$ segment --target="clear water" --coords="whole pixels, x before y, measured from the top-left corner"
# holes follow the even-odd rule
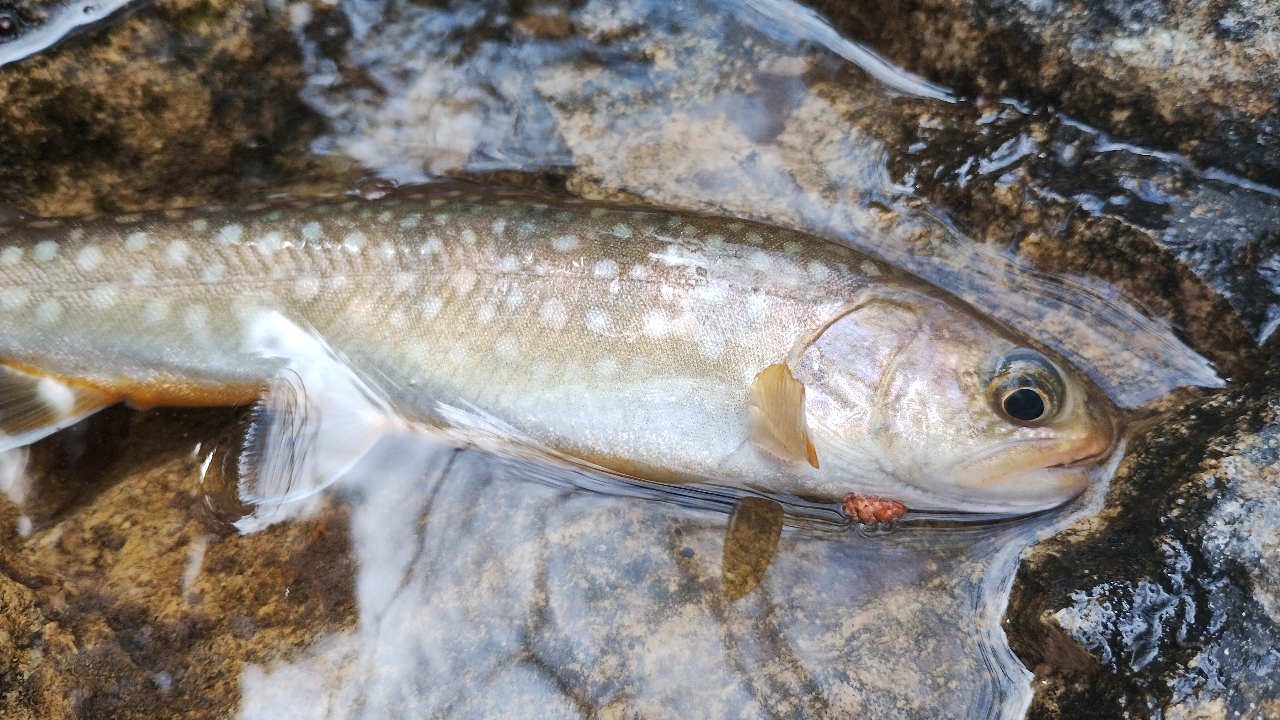
[[[864,534],[825,518],[791,517],[764,583],[740,602],[724,598],[718,565],[731,500],[557,474],[409,439],[385,440],[327,494],[285,508],[255,537],[207,535],[199,508],[170,512],[164,531],[186,539],[174,547],[139,550],[159,528],[133,519],[93,521],[93,508],[150,491],[199,498],[196,434],[147,451],[52,526],[26,527],[44,559],[77,552],[80,535],[132,547],[137,567],[110,576],[144,584],[146,562],[175,564],[179,580],[145,590],[98,585],[103,596],[135,595],[165,609],[160,618],[117,622],[121,638],[190,617],[212,617],[208,639],[240,694],[216,703],[245,718],[328,717],[1020,717],[1031,698],[1030,675],[1011,653],[999,625],[1019,553],[1037,539],[1097,508],[1111,467],[1099,467],[1095,485],[1079,499],[1049,514],[1002,523],[913,522],[886,534]],[[946,91],[887,65],[794,4],[773,0],[539,4],[512,11],[505,3],[344,0],[334,6],[286,5],[309,77],[303,99],[327,119],[329,129],[310,150],[393,182],[419,182],[445,173],[479,178],[500,170],[550,175],[574,193],[709,210],[801,228],[856,246],[915,272],[1070,355],[1123,405],[1138,405],[1182,384],[1221,385],[1209,364],[1112,290],[1092,280],[1040,275],[969,239],[913,195],[909,178],[892,178],[886,163],[895,103],[960,103]],[[333,607],[272,636],[270,653],[237,642],[264,636],[284,606],[327,596],[316,586],[305,601],[289,594],[303,581],[323,586],[332,571],[333,593],[354,598],[346,616]],[[198,696],[195,651],[186,646],[150,661],[148,697]],[[288,531],[333,516],[344,534],[350,574],[306,562],[305,548],[321,540]],[[292,580],[249,586],[233,604],[226,589],[254,573],[270,547],[290,548]],[[72,482],[66,472],[37,477],[9,462],[10,490]],[[991,157],[974,159],[972,173],[997,173],[1027,150],[1016,142]],[[150,433],[174,433],[175,425],[153,417],[139,421]],[[1023,112],[1011,101],[996,112]],[[115,534],[89,532],[105,522]]]

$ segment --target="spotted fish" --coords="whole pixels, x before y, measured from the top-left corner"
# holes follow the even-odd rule
[[[914,509],[1022,513],[1055,506],[1079,493],[1116,438],[1115,408],[1067,364],[934,287],[847,247],[776,227],[707,215],[443,185],[372,200],[354,199],[72,218],[10,217],[0,231],[0,450],[22,446],[118,401],[141,407],[253,405],[253,418],[240,462],[242,497],[249,503],[301,498],[334,480],[385,433],[424,432],[446,443],[662,483],[701,483],[838,501],[851,494],[889,498]]]

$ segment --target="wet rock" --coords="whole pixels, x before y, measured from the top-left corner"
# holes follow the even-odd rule
[[[239,702],[240,669],[247,663],[289,659],[317,637],[354,627],[354,572],[349,551],[347,510],[340,503],[323,504],[313,516],[246,537],[214,535],[198,510],[198,471],[191,438],[208,432],[211,413],[148,413],[127,424],[127,452],[97,456],[109,466],[86,501],[68,504],[24,538],[14,533],[18,511],[4,498],[0,545],[0,701],[0,716],[7,718],[151,718],[173,714],[194,718],[232,717]],[[36,475],[39,482],[80,484],[73,465],[45,469]],[[61,493],[45,491],[47,497],[63,498]]]
[[[1246,176],[1274,187],[1280,183],[1280,8],[1263,0],[1210,1],[1124,0],[1117,2],[982,0],[914,0],[902,3],[817,1],[813,3],[854,38],[870,42],[901,65],[971,95],[1011,96],[1055,107],[1127,141],[1182,153],[1200,164]]]
[[[91,27],[30,58],[0,67],[0,101],[6,110],[0,117],[0,198],[40,214],[63,215],[131,208],[172,206],[247,197],[314,167],[314,161],[300,157],[318,128],[314,115],[298,98],[304,81],[297,47],[289,33],[287,13],[264,2],[239,3],[216,0],[165,0],[141,9],[109,27]],[[26,18],[35,11],[15,10],[15,16]]]
[[[1032,549],[1019,572],[1005,622],[1011,645],[1036,676],[1031,718],[1116,717],[1273,717],[1280,713],[1280,508],[1280,362],[1273,360],[1269,371],[1255,381],[1223,396],[1191,404],[1133,441],[1101,512]]]

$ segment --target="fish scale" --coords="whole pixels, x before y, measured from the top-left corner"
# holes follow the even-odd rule
[[[789,230],[700,214],[442,185],[404,191],[382,200],[351,199],[16,222],[0,227],[0,358],[12,376],[0,404],[0,447],[25,444],[104,405],[125,399],[141,406],[261,404],[261,472],[278,476],[257,484],[291,497],[328,483],[385,432],[424,432],[458,445],[559,462],[659,482],[704,482],[836,500],[853,491],[885,494],[926,509],[1020,512],[1058,504],[1082,489],[1080,461],[1103,456],[1114,440],[1113,408],[1089,383],[1058,360],[1043,359],[1064,389],[1052,423],[1012,423],[987,397],[1001,356],[1032,344],[935,288],[849,248]],[[269,451],[309,459],[309,470],[271,459]]]

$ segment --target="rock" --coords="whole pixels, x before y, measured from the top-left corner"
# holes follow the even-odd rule
[[[1273,359],[1267,374],[1225,395],[1187,405],[1156,427],[1135,438],[1114,479],[1102,511],[1031,549],[1018,575],[1005,625],[1013,648],[1035,675],[1037,693],[1029,718],[1116,717],[1274,717],[1280,709],[1280,545],[1280,362]]]
[[[1031,3],[1014,0],[917,0],[902,3],[814,1],[852,38],[869,42],[904,67],[955,88],[968,96],[1013,97],[1057,108],[1124,141],[1181,153],[1204,166],[1239,174],[1276,188],[1280,181],[1280,8],[1263,0],[1208,1],[1126,0],[1105,3],[1058,0]]]
[[[91,496],[65,506],[25,538],[15,537],[11,520],[0,530],[0,652],[8,661],[0,669],[0,716],[7,718],[150,718],[174,713],[194,719],[232,716],[239,702],[240,671],[245,663],[284,660],[317,637],[354,626],[353,571],[348,545],[347,510],[340,504],[325,504],[310,518],[244,537],[214,533],[198,511],[198,471],[191,449],[226,412],[208,413],[149,413],[127,423],[126,449],[104,473],[112,480],[94,485]],[[42,484],[77,483],[57,464],[35,473]],[[12,503],[3,499],[6,517],[17,517]]]
[[[263,2],[249,3],[164,0],[140,10],[109,28],[91,28],[36,56],[0,68],[0,101],[6,110],[0,117],[0,198],[38,214],[59,215],[195,204],[248,197],[315,167],[315,162],[300,156],[319,127],[313,114],[298,98],[304,82],[297,47],[289,33],[286,14]],[[18,14],[35,22],[35,10],[23,9]]]

